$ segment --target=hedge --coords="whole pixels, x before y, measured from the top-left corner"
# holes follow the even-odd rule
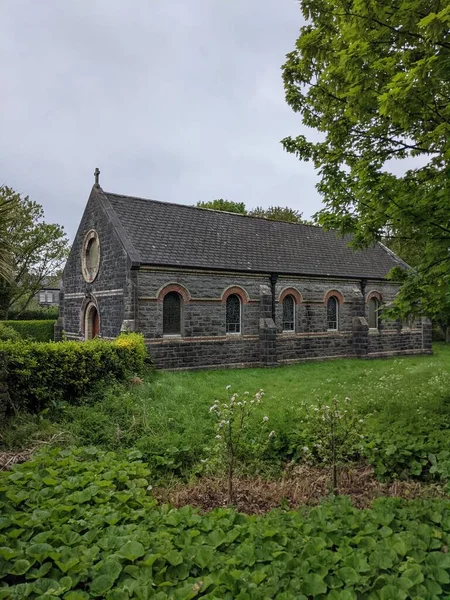
[[[39,342],[46,342],[54,340],[54,328],[55,320],[39,320],[19,321],[9,320],[7,321],[2,321],[1,323],[14,329],[19,333],[22,338],[27,338]]]
[[[59,307],[50,307],[46,308],[42,307],[42,308],[26,310],[21,312],[17,312],[10,310],[7,317],[11,320],[57,320],[59,315]]]
[[[0,341],[12,340],[15,341],[21,340],[22,338],[18,331],[9,325],[4,322],[0,321]]]
[[[0,342],[0,363],[6,363],[6,382],[11,400],[6,407],[0,405],[0,413],[23,410],[35,413],[61,402],[76,404],[95,390],[98,383],[112,380],[121,381],[132,375],[141,374],[148,359],[147,350],[142,336],[134,333],[119,336],[115,341],[93,340],[81,343],[73,341],[53,343],[19,342],[8,341]]]

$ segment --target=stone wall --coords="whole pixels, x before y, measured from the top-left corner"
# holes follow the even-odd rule
[[[143,332],[157,367],[178,369],[226,366],[270,366],[307,360],[342,357],[357,357],[366,358],[431,351],[431,337],[422,334],[422,323],[416,322],[412,331],[401,330],[399,323],[381,319],[379,330],[369,330],[367,300],[375,291],[383,302],[390,302],[395,296],[398,287],[388,282],[363,282],[356,280],[307,278],[303,277],[278,277],[273,289],[270,275],[208,273],[146,268],[138,272],[138,304],[137,329]],[[182,320],[182,335],[178,338],[165,338],[162,331],[163,315],[163,299],[165,290],[178,291],[183,297]],[[225,301],[227,291],[238,292],[242,299],[242,335],[225,335]],[[295,331],[283,332],[282,314],[282,298],[289,293],[295,297]],[[326,302],[331,293],[339,299],[339,331],[327,331],[327,315]],[[275,297],[275,309],[271,306]]]
[[[133,278],[137,277],[131,269],[130,260],[114,228],[101,197],[93,190],[89,199],[64,270],[60,313],[62,317],[65,334],[68,339],[84,339],[84,311],[89,302],[94,302],[99,312],[100,336],[107,338],[113,338],[119,334],[124,318],[134,315],[133,294]],[[91,228],[98,233],[100,244],[100,265],[98,274],[93,283],[87,283],[83,278],[81,266],[81,257],[84,237]]]

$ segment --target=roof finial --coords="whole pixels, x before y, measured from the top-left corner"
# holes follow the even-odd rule
[[[95,185],[98,186],[99,186],[99,179],[100,171],[97,166],[95,169],[94,175],[95,177]]]

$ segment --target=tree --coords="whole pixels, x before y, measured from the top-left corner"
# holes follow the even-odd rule
[[[313,224],[309,221],[302,219],[302,213],[289,207],[283,207],[271,206],[266,209],[262,207],[257,207],[248,211],[244,203],[243,202],[239,203],[222,199],[214,199],[216,200],[205,202],[198,202],[196,206],[198,207],[236,213],[263,218],[271,220],[290,222],[296,223]]]
[[[319,222],[325,227],[352,234],[354,247],[362,247],[384,238],[390,230],[397,237],[422,249],[417,266],[405,272],[397,269],[390,276],[404,281],[394,311],[400,315],[424,313],[434,317],[450,302],[450,6],[447,0],[407,0],[402,3],[395,1],[301,0],[301,9],[308,23],[301,29],[295,50],[287,56],[283,71],[287,103],[301,115],[304,125],[320,131],[320,142],[302,136],[285,138],[282,142],[286,150],[297,155],[302,160],[312,160],[321,177],[318,189],[324,198],[325,208],[318,214]],[[401,175],[393,173],[393,160],[419,157],[418,167],[408,163],[409,168]]]
[[[248,214],[251,216],[261,217],[266,219],[280,221],[296,223],[309,223],[302,218],[302,213],[293,209],[289,207],[281,207],[271,206],[265,210],[263,207],[257,207],[251,210]]]
[[[0,315],[6,319],[9,311],[13,305],[23,311],[40,288],[44,280],[53,275],[61,268],[68,255],[69,247],[68,240],[61,225],[44,223],[44,213],[41,206],[27,197],[22,197],[10,188],[3,186],[0,190],[0,204],[7,201],[10,208],[9,219],[5,229],[12,257],[12,276],[8,282],[4,277],[0,284]]]
[[[247,210],[244,203],[242,202],[239,203],[219,198],[221,199],[215,199],[211,201],[203,202],[199,201],[196,206],[202,208],[213,209],[215,210],[236,213],[247,215]]]
[[[13,274],[13,256],[8,234],[8,228],[11,223],[14,209],[15,198],[7,195],[8,194],[3,195],[2,190],[5,188],[0,188],[0,282],[5,281],[11,281]]]

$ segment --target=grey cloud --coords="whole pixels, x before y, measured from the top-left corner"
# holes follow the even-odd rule
[[[303,18],[296,0],[131,0],[38,0],[6,0],[1,5],[0,34],[2,92],[0,163],[1,181],[43,204],[47,219],[64,224],[69,234],[73,237],[93,181],[93,168],[100,166],[103,189],[187,204],[222,197],[245,202],[248,206],[289,205],[309,216],[320,208],[320,199],[314,187],[317,180],[312,164],[302,163],[282,150],[280,139],[303,131],[300,119],[285,103],[280,69],[286,53],[292,50]]]

